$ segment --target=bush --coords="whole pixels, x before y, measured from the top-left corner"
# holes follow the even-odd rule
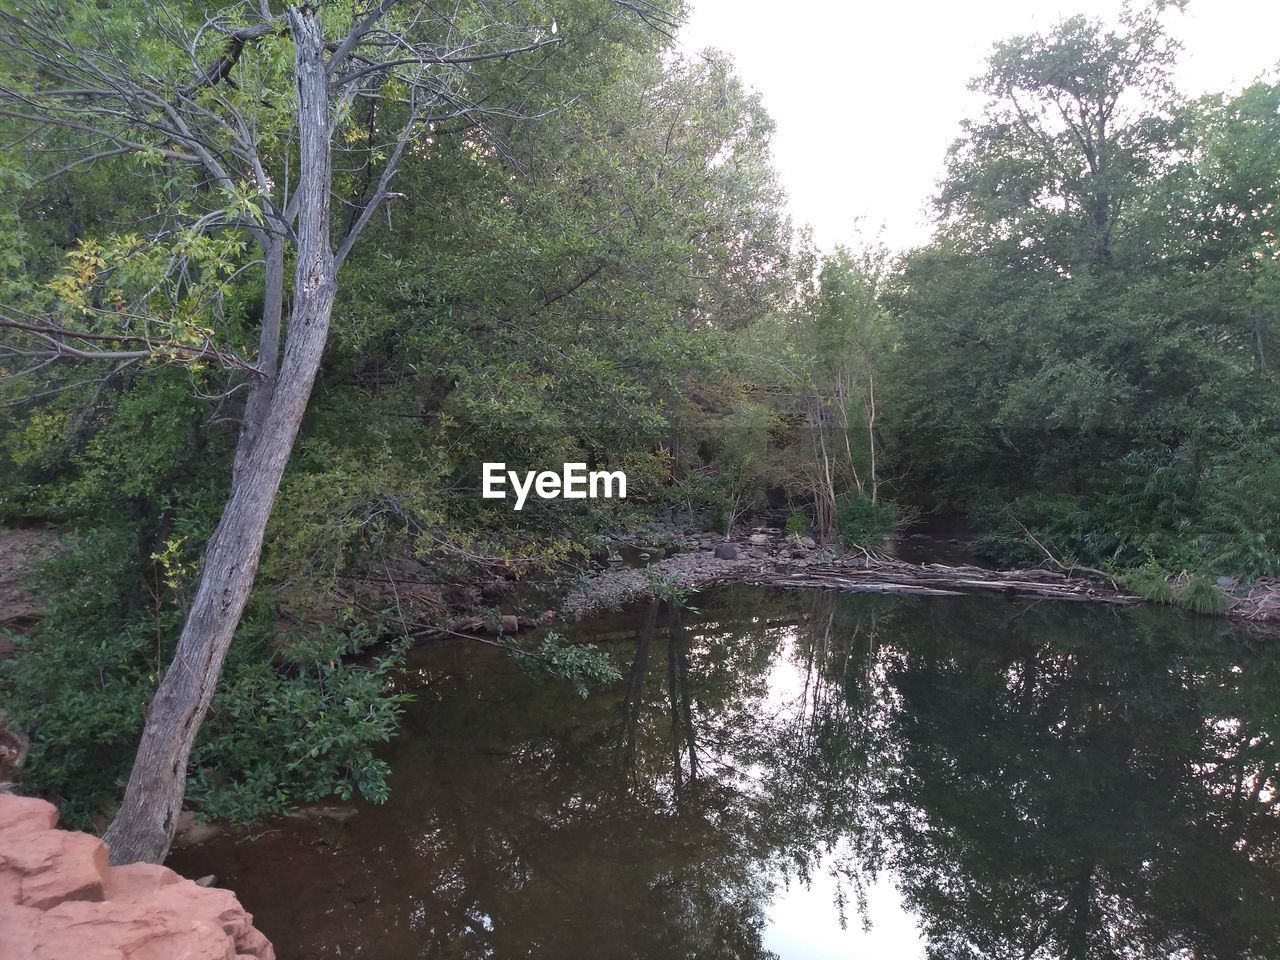
[[[893,532],[899,521],[899,509],[893,502],[884,500],[873,501],[861,494],[856,494],[837,501],[836,520],[838,534],[845,547],[879,545]]]
[[[1171,453],[1132,453],[1093,480],[1091,492],[1083,494],[1026,494],[1007,504],[990,501],[970,511],[972,521],[986,531],[979,543],[980,553],[997,562],[1019,565],[1041,562],[1044,553],[1031,537],[1051,550],[1060,561],[1130,570],[1152,562],[1164,570],[1184,570],[1206,574],[1227,574],[1247,579],[1280,574],[1280,456],[1268,446],[1258,446],[1218,457],[1199,467]],[[1201,596],[1198,606],[1215,603]]]
[[[349,634],[322,628],[305,650],[291,652],[292,668],[261,660],[239,664],[223,679],[193,753],[186,799],[205,816],[247,825],[286,812],[296,804],[334,797],[347,800],[358,794],[375,803],[384,802],[388,795],[386,763],[374,756],[375,746],[392,738],[406,695],[394,693],[390,673],[402,660],[398,650],[367,667],[342,661],[344,653],[364,645]]]
[[[1154,602],[1169,604],[1176,604],[1176,599],[1174,589],[1165,570],[1153,559],[1149,558],[1145,563],[1122,574],[1119,579],[1122,585],[1137,595]]]
[[[809,516],[802,511],[794,511],[788,517],[786,524],[786,528],[789,534],[796,535],[802,535],[811,527],[811,521]]]
[[[139,528],[122,522],[86,530],[42,571],[42,597],[48,602],[45,618],[31,634],[13,638],[17,656],[0,663],[0,699],[13,725],[31,736],[31,751],[21,771],[23,791],[57,800],[68,826],[89,827],[95,816],[112,813],[129,771],[148,703],[170,658],[182,617],[180,603],[165,594],[164,574],[139,561]],[[342,659],[373,641],[366,631],[311,630],[303,642],[280,649],[274,642],[275,611],[258,597],[231,648],[213,708],[193,751],[188,797],[209,815],[247,823],[326,796],[350,797],[357,792],[376,802],[386,796],[385,768],[372,751],[393,732],[403,698],[388,683],[397,655],[365,666]]]
[[[1185,572],[1173,577],[1151,557],[1146,562],[1121,574],[1118,579],[1127,588],[1136,594],[1154,602],[1163,603],[1205,614],[1219,614],[1226,610],[1230,602],[1229,597],[1207,578],[1199,574]]]
[[[1273,455],[1237,461],[1229,460],[1211,467],[1205,484],[1207,501],[1202,524],[1202,536],[1209,552],[1209,566],[1213,571],[1248,578],[1280,576],[1280,459]]]

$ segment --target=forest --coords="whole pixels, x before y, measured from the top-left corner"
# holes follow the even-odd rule
[[[382,754],[409,697],[396,677],[422,631],[502,618],[494,581],[555,595],[611,550],[610,539],[658,520],[727,536],[765,516],[831,550],[873,549],[914,523],[962,523],[991,566],[1086,568],[1147,599],[1209,614],[1225,610],[1232,589],[1280,578],[1280,78],[1273,73],[1240,90],[1189,98],[1174,87],[1176,1],[1128,6],[1115,24],[1081,16],[996,44],[973,84],[986,105],[959,128],[934,195],[932,240],[911,251],[887,250],[873,229],[826,250],[791,216],[771,154],[772,118],[725,53],[684,54],[672,39],[685,12],[676,0],[495,0],[280,3],[17,0],[0,11],[0,527],[58,532],[34,589],[45,611],[0,660],[0,709],[30,745],[17,778],[22,792],[56,799],[66,822],[105,831],[117,860],[163,860],[182,807],[214,820],[251,825],[324,798],[386,800],[389,768]],[[521,472],[577,463],[627,475],[626,499],[528,499],[521,510],[481,497],[482,465],[495,460]],[[618,676],[588,648],[548,632],[535,648],[497,630],[519,659],[568,680],[563,696]]]

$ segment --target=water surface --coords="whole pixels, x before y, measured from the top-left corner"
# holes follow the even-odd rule
[[[605,645],[624,678],[583,701],[559,683],[531,678],[500,651],[459,640],[418,650],[408,680],[418,695],[388,756],[394,771],[389,805],[360,808],[350,821],[290,821],[245,839],[227,838],[175,855],[171,863],[190,876],[212,873],[236,891],[284,960],[335,958],[842,958],[1021,958],[1032,959],[1280,958],[1280,804],[1275,791],[1280,752],[1280,648],[1215,621],[1155,608],[1124,609],[973,598],[888,598],[734,588],[697,600],[698,613],[643,605],[574,632]]]

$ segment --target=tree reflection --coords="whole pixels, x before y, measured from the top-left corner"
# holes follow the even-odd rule
[[[1275,956],[1280,939],[1276,787],[1277,660],[1273,649],[1252,650],[1217,624],[1144,610],[1124,614],[1088,607],[1067,618],[1055,610],[1034,610],[994,631],[919,607],[911,612],[911,642],[886,650],[884,668],[897,704],[887,731],[895,758],[881,798],[887,837],[896,851],[891,863],[911,904],[923,919],[932,956],[1056,958],[1157,957],[1239,958]]]
[[[649,605],[628,616],[630,640],[614,643],[624,679],[615,690],[571,703],[560,686],[531,680],[484,647],[425,650],[418,666],[427,681],[395,750],[392,805],[363,812],[346,829],[301,827],[190,856],[189,873],[216,873],[234,886],[287,957],[766,958],[763,934],[776,884],[833,869],[842,881],[837,909],[857,918],[869,879],[884,871],[922,923],[931,958],[1264,958],[1280,944],[1280,850],[1276,787],[1280,676],[1276,650],[1229,633],[1221,624],[1164,611],[1014,604],[984,599],[922,600],[730,590],[703,601],[699,614]],[[596,638],[618,637],[618,625],[608,623]]]

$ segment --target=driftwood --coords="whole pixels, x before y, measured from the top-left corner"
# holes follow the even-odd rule
[[[1229,616],[1242,621],[1259,624],[1280,622],[1280,578],[1259,578],[1242,594],[1237,594],[1228,612]]]
[[[1140,598],[1123,593],[1112,583],[1070,576],[1061,572],[1039,569],[1015,570],[992,570],[973,566],[919,565],[872,553],[857,558],[824,565],[751,572],[732,580],[746,584],[785,588],[832,589],[850,592],[936,596],[994,593],[1017,599],[1047,599],[1082,602],[1096,602],[1128,605],[1141,602]]]

